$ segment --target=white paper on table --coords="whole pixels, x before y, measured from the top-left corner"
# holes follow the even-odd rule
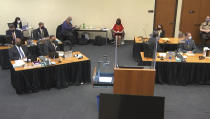
[[[186,53],[187,56],[194,56],[194,53]]]
[[[162,57],[166,57],[166,53],[159,53],[159,56]]]
[[[64,56],[64,52],[62,51],[57,51],[57,52],[61,58],[62,57]]]
[[[187,59],[187,56],[183,56],[184,59]]]
[[[162,38],[163,41],[169,41],[171,39],[167,38]]]
[[[107,83],[112,82],[112,77],[99,77],[99,82],[103,82]]]
[[[22,60],[15,60],[15,64],[13,64],[13,67],[20,67],[24,65],[26,63]]]

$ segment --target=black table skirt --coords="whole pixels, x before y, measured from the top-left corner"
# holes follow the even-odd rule
[[[10,62],[9,59],[9,49],[3,49],[5,50],[0,50],[0,64],[3,70],[4,69],[9,69]],[[32,47],[28,47],[28,49],[30,53],[33,57],[38,57],[39,55],[38,49],[37,46],[30,46]]]
[[[54,88],[65,88],[71,85],[80,85],[81,82],[86,83],[90,83],[91,81],[91,75],[90,77],[91,67],[89,59],[88,61],[84,61],[80,62],[65,64],[56,66],[52,66],[41,68],[34,69],[21,71],[14,71],[14,69],[12,68],[10,68],[11,74],[11,82],[16,91],[17,94],[27,93],[36,92],[40,90]]]
[[[8,49],[3,49],[5,50],[0,50],[0,65],[2,69],[8,69],[9,67],[9,56]]]
[[[134,40],[133,49],[133,58],[137,61],[139,62],[141,58],[140,53],[140,52],[144,52],[144,46],[143,48],[144,44],[142,43],[135,43],[135,42]],[[161,51],[160,52],[175,51],[177,50],[178,46],[177,44],[160,44],[160,47]]]
[[[156,62],[156,83],[164,84],[181,85],[195,84],[208,85],[210,84],[210,63],[190,63],[172,62]],[[150,65],[151,62],[143,62],[143,64]],[[141,62],[140,64],[142,64]]]

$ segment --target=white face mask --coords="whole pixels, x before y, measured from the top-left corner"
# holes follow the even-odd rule
[[[70,22],[72,25],[72,20]]]
[[[20,23],[22,21],[18,20],[17,23]]]
[[[189,37],[188,38],[188,39],[192,39],[192,36],[191,36]]]

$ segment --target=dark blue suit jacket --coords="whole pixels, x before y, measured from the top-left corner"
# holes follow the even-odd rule
[[[14,45],[13,47],[9,49],[9,59],[12,60],[19,60],[20,59],[20,55],[16,46]],[[27,47],[25,46],[21,46],[22,49],[24,53],[27,58],[30,58],[30,54]]]
[[[20,30],[16,30],[14,31],[15,33],[17,38],[23,38],[23,35],[21,31]],[[11,36],[12,36],[13,31],[11,30],[7,30],[6,33],[6,35]]]

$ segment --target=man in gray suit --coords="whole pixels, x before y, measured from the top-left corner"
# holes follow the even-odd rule
[[[56,38],[54,35],[51,35],[49,38],[43,39],[39,42],[38,47],[39,51],[41,56],[45,56],[51,54],[51,53],[55,53],[57,49],[58,45],[58,41],[57,43]]]
[[[185,34],[185,38],[179,45],[179,51],[184,52],[182,53],[190,52],[195,53],[197,51],[195,43],[193,39],[192,38],[191,32],[190,34],[189,32]]]
[[[21,43],[21,39],[20,38],[16,38],[15,41],[15,45],[11,48],[9,50],[9,56],[10,60],[18,60],[26,58],[30,58],[30,54],[27,47],[22,45]]]

